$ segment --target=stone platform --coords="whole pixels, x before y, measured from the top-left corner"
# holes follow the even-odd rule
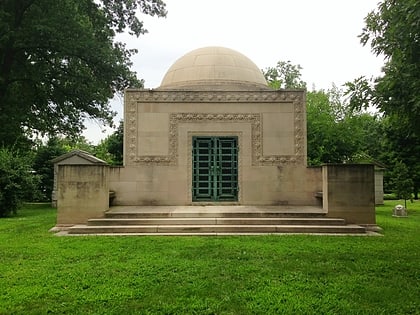
[[[272,234],[316,234],[339,235],[372,235],[364,227],[352,224],[346,224],[345,220],[340,218],[325,218],[325,212],[322,208],[311,206],[116,206],[110,208],[105,214],[103,218],[89,219],[86,225],[75,225],[57,234],[60,235],[210,235],[249,235]]]

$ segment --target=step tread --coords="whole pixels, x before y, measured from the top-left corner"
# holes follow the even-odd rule
[[[201,225],[194,224],[172,225],[128,225],[130,226],[124,225],[100,226],[93,226],[85,225],[79,224],[81,225],[74,225],[69,229],[81,227],[94,228],[108,228],[119,227],[128,228],[151,227],[160,227],[164,226],[173,227],[181,227],[179,226],[188,227],[209,227],[207,226],[214,227],[218,227],[222,226],[229,227],[249,227],[262,226],[269,227],[273,226],[280,227],[303,227],[314,228],[318,227],[335,228],[356,227],[363,228],[363,227],[354,224],[340,225],[284,225],[272,224],[260,225],[242,224],[238,225],[230,224],[219,225],[221,224]]]
[[[253,233],[251,232],[272,233],[291,232],[302,233],[311,231],[315,232],[327,232],[331,231],[335,233],[346,233],[350,232],[359,233],[365,233],[365,228],[357,225],[273,225],[196,225],[192,225],[124,225],[100,226],[77,225],[72,227],[68,230],[68,234],[86,233],[90,232],[97,233],[104,233],[108,232],[119,233],[129,232],[168,233],[193,233],[209,232],[213,233],[224,232],[228,233],[230,232]]]
[[[288,218],[324,218],[326,214],[320,213],[293,213],[271,212],[266,212],[262,213],[258,212],[217,212],[219,213],[203,212],[198,213],[196,212],[178,212],[174,213],[160,212],[148,213],[150,212],[106,212],[105,215],[106,218],[197,218],[195,217],[204,218],[223,218],[227,217],[234,218],[250,217],[257,218],[261,217],[272,218],[279,218],[283,217]]]
[[[99,218],[89,219],[89,221],[96,222],[104,222],[113,221],[118,222],[135,221],[144,222],[152,220],[160,221],[164,222],[188,220],[207,221],[211,220],[220,221],[229,221],[227,220],[236,221],[254,220],[267,221],[321,221],[329,222],[332,221],[344,221],[344,219],[338,218],[316,218],[310,217],[308,218],[304,217],[300,218],[294,217],[280,217],[276,218],[258,217],[205,217],[190,217],[186,218],[170,217],[165,218],[155,217],[151,217],[149,218]]]
[[[168,232],[133,232],[129,233],[125,232],[99,233],[74,233],[70,234],[67,232],[60,232],[59,236],[60,235],[83,236],[253,236],[276,235],[306,235],[345,236],[372,236],[370,235],[378,236],[382,235],[375,232],[370,232],[362,233],[358,232],[354,233],[349,232],[343,233],[319,232],[198,232],[190,233],[182,232],[184,233]]]
[[[238,205],[225,205],[221,206],[209,205],[193,205],[189,206],[112,206],[105,214],[106,217],[123,218],[123,217],[132,218],[154,217],[155,218],[160,217],[164,218],[171,217],[208,217],[212,218],[219,217],[325,217],[326,213],[321,207],[315,206],[260,206]]]
[[[226,224],[248,224],[252,225],[271,224],[269,225],[278,224],[305,224],[312,225],[317,224],[334,225],[345,225],[345,220],[338,218],[267,218],[259,217],[255,218],[251,217],[235,218],[225,217],[227,218],[205,218],[191,217],[189,218],[101,218],[88,220],[88,225],[143,225],[178,224],[176,225],[185,224],[215,224],[219,225]]]

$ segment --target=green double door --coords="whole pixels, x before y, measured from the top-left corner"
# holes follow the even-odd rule
[[[192,183],[192,195],[193,201],[238,201],[238,141],[237,137],[193,137],[192,162],[193,160]]]

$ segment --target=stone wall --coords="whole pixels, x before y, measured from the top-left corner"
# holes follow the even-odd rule
[[[93,218],[102,217],[104,213],[109,207],[109,167],[106,165],[59,165],[58,169],[57,212],[57,226],[67,226],[77,224],[85,224],[89,218]]]
[[[111,168],[110,177],[110,189],[116,192],[115,205],[192,205],[192,188],[192,137],[197,136],[222,136],[237,137],[239,146],[238,163],[239,194],[236,204],[263,205],[316,205],[315,192],[321,190],[321,171],[306,168],[306,137],[305,90],[289,91],[181,91],[127,90],[125,96],[125,137],[124,168]]]
[[[323,207],[329,217],[338,217],[343,218],[349,223],[372,225],[376,224],[375,213],[375,193],[374,170],[374,166],[367,164],[338,164],[334,165],[324,165],[322,169],[323,183]]]
[[[383,177],[384,173],[383,169],[375,169],[375,204],[378,205],[383,205],[384,203],[384,196]]]

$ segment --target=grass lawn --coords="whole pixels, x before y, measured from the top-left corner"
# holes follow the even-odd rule
[[[318,236],[302,235],[269,236],[185,237],[109,237],[99,236],[77,237],[57,237],[47,231],[55,225],[55,210],[45,206],[26,206],[16,217],[0,219],[0,314],[267,314],[420,314],[420,202],[408,203],[409,218],[392,218],[392,208],[397,202],[388,200],[385,205],[377,208],[377,222],[383,229],[383,237]]]

